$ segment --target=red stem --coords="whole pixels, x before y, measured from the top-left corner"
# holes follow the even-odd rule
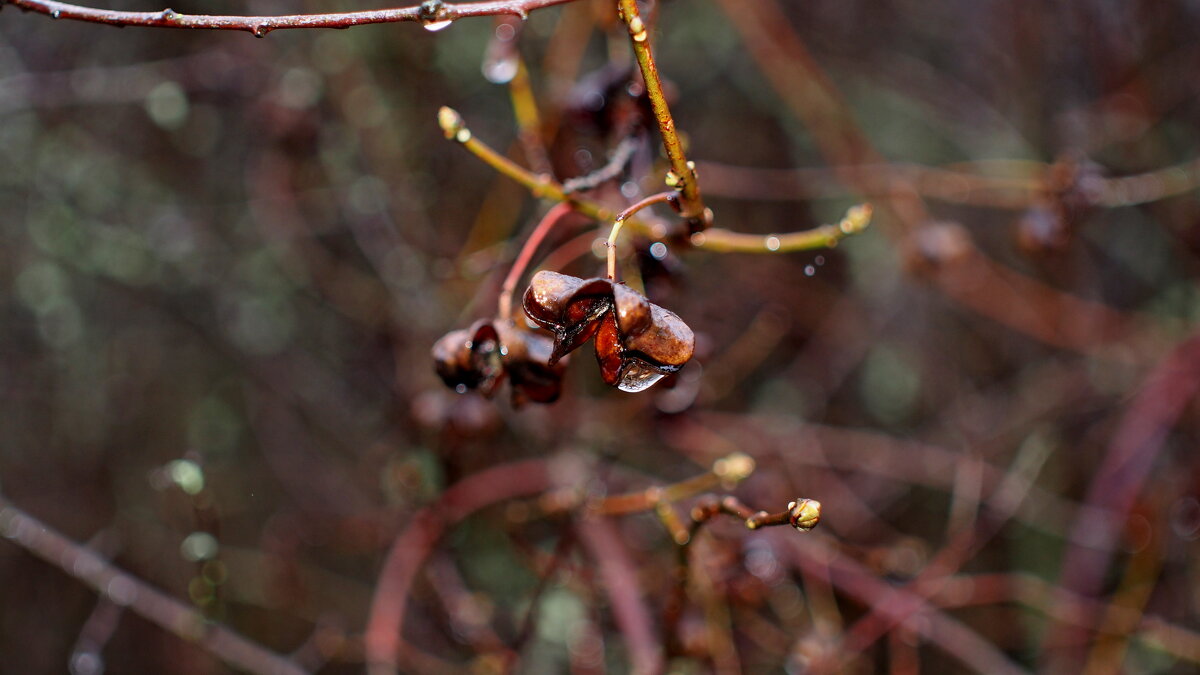
[[[171,28],[242,30],[263,38],[271,30],[306,28],[346,28],[358,25],[418,21],[429,23],[447,21],[468,17],[503,15],[526,17],[530,11],[568,2],[573,0],[489,0],[478,2],[449,4],[436,0],[427,0],[419,6],[353,12],[268,16],[195,15],[178,13],[170,9],[153,12],[112,11],[47,0],[0,0],[0,7],[7,3],[26,11],[31,11],[56,18],[69,19],[119,26],[137,26]]]
[[[416,574],[445,531],[479,509],[505,500],[536,495],[551,487],[550,471],[547,460],[539,459],[509,463],[481,471],[463,479],[445,491],[439,500],[416,514],[407,530],[397,537],[389,551],[376,585],[365,637],[368,668],[371,673],[396,673],[402,649],[406,654],[412,650],[402,639],[407,602]]]
[[[498,300],[497,317],[502,320],[511,319],[513,295],[517,284],[527,268],[532,257],[549,232],[574,210],[568,202],[562,202],[550,209],[538,224],[523,245],[520,251],[503,283]]]

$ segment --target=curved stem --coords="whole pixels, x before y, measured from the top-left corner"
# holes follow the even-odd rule
[[[439,24],[467,17],[510,15],[524,18],[533,10],[565,3],[572,0],[490,0],[479,2],[449,4],[438,0],[426,0],[418,6],[353,12],[266,16],[203,15],[183,14],[170,9],[153,12],[112,11],[47,0],[0,0],[0,6],[7,3],[24,10],[44,14],[56,19],[70,19],[119,26],[134,26],[249,31],[257,37],[264,37],[268,32],[279,29],[318,28],[346,28],[358,25],[419,21],[428,24]]]
[[[560,203],[551,208],[538,224],[523,245],[520,251],[503,283],[498,300],[497,317],[502,320],[511,318],[514,291],[516,286],[527,267],[534,253],[550,231],[574,210],[569,203]]]
[[[616,280],[616,240],[624,222],[640,210],[657,203],[668,202],[677,207],[679,197],[677,192],[671,191],[656,194],[648,197],[632,205],[617,215],[607,242],[607,275],[610,280]]]

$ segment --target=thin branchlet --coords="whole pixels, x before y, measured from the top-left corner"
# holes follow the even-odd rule
[[[400,8],[346,12],[271,16],[207,15],[179,13],[171,9],[149,12],[114,11],[48,0],[0,0],[0,5],[9,4],[23,10],[43,14],[56,19],[68,19],[117,26],[135,26],[167,28],[247,31],[260,38],[273,30],[315,28],[333,28],[342,29],[360,25],[407,22],[441,25],[461,18],[506,15],[524,18],[534,10],[566,3],[573,0],[494,0],[464,3],[447,3],[440,0],[427,0],[419,5]]]

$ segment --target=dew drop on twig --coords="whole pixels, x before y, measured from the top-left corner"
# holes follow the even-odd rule
[[[431,32],[437,32],[449,26],[452,22],[452,20],[441,20],[439,21],[428,21],[423,24],[424,29]]]

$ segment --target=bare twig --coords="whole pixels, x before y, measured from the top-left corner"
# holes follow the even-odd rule
[[[580,522],[576,531],[581,542],[590,557],[596,561],[599,575],[606,589],[613,608],[615,622],[624,636],[630,655],[633,674],[650,675],[662,672],[663,656],[661,645],[654,639],[651,615],[642,598],[642,592],[637,581],[637,568],[613,522],[604,518],[590,518]]]
[[[844,237],[863,231],[869,224],[873,213],[871,204],[861,204],[850,209],[839,223],[823,225],[805,231],[782,234],[757,235],[733,232],[718,228],[713,228],[691,235],[691,243],[698,248],[719,252],[763,253],[791,252],[835,247]]]
[[[414,516],[409,527],[394,541],[380,573],[365,635],[368,664],[371,673],[396,673],[399,658],[411,651],[402,636],[408,598],[416,574],[431,551],[446,530],[480,508],[505,500],[535,495],[546,490],[551,484],[549,462],[543,459],[509,463],[475,473],[447,489],[437,502],[423,509]]]
[[[754,471],[755,463],[748,455],[738,452],[717,460],[709,471],[689,479],[666,486],[656,486],[640,491],[603,498],[588,506],[589,511],[598,514],[613,516],[618,515],[626,515],[653,510],[663,503],[669,504],[701,493],[722,485],[732,487],[746,478]]]
[[[423,22],[432,31],[460,18],[503,15],[526,17],[533,10],[565,3],[572,0],[496,0],[468,3],[446,3],[439,0],[426,0],[418,6],[354,12],[271,16],[247,16],[183,14],[170,9],[153,12],[113,11],[47,0],[0,0],[0,5],[7,3],[26,11],[36,12],[57,19],[69,19],[118,26],[137,26],[167,28],[233,30],[247,31],[260,38],[274,30],[309,28],[347,28],[359,25],[413,21]]]
[[[1061,570],[1061,583],[1065,589],[1084,596],[1095,595],[1100,588],[1118,540],[1120,526],[1126,519],[1135,500],[1140,493],[1171,428],[1200,390],[1200,337],[1194,336],[1178,346],[1146,379],[1144,385],[1124,415],[1101,465],[1092,480],[1085,503],[1091,507],[1079,511],[1072,530],[1078,535],[1064,554]],[[1046,645],[1078,643],[1079,628],[1059,624],[1047,632]],[[1058,655],[1069,663],[1083,657],[1076,652]]]
[[[836,245],[841,238],[862,231],[870,222],[873,210],[868,203],[851,208],[841,222],[836,225],[824,225],[807,231],[774,235],[748,235],[712,227],[691,237],[691,244],[698,248],[720,252],[774,253],[816,249]],[[616,213],[600,204],[569,193],[564,186],[547,175],[536,175],[515,163],[475,137],[456,110],[444,106],[438,113],[438,121],[447,138],[459,142],[469,151],[491,167],[526,187],[536,197],[571,203],[578,212],[600,221],[616,220]],[[668,234],[661,226],[653,226],[632,217],[623,222],[656,239]]]
[[[676,209],[679,205],[677,192],[663,192],[645,198],[627,208],[617,215],[615,219],[607,241],[607,275],[610,280],[616,280],[616,246],[617,238],[625,221],[641,210],[658,203],[668,203]]]
[[[551,230],[565,219],[573,211],[570,203],[560,203],[549,210],[525,241],[507,276],[504,281],[499,295],[497,317],[503,320],[511,319],[513,298],[516,287],[538,247]]]
[[[680,192],[680,212],[683,217],[700,223],[701,230],[712,222],[712,212],[706,209],[701,197],[694,163],[688,161],[667,102],[654,58],[649,35],[649,28],[640,16],[636,0],[619,0],[619,10],[629,32],[637,62],[642,73],[649,99],[658,123],[664,146],[672,168],[667,178],[667,184]]]
[[[19,509],[0,495],[0,535],[87,585],[118,606],[126,607],[142,617],[187,641],[194,643],[232,666],[254,673],[273,674],[300,674],[305,671],[293,661],[251,641],[230,629],[210,621],[201,613],[113,565],[95,552],[68,539],[42,522]]]

